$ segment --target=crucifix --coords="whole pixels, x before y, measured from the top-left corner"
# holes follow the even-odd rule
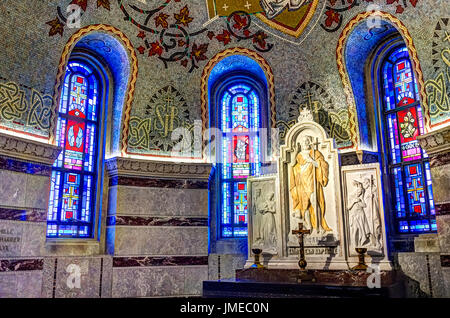
[[[307,263],[305,259],[304,246],[304,236],[305,234],[309,234],[312,232],[309,230],[303,229],[303,224],[299,222],[298,229],[299,230],[293,230],[292,233],[293,234],[298,236],[300,255],[300,259],[298,263],[302,271],[306,270]]]
[[[309,230],[303,229],[303,224],[299,222],[298,229],[299,230],[293,230],[292,233],[293,234],[298,236],[299,244],[299,251],[300,249],[299,256],[300,260],[299,260],[298,264],[300,268],[300,274],[299,272],[298,282],[300,283],[303,281],[310,281],[315,282],[316,280],[313,274],[309,273],[306,269],[307,263],[305,258],[304,245],[304,236],[305,234],[309,234],[312,232]]]

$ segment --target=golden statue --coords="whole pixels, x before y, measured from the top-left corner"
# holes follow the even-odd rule
[[[293,201],[293,211],[301,213],[301,218],[305,221],[305,215],[309,216],[311,228],[312,231],[317,230],[317,234],[321,232],[319,224],[324,231],[333,231],[328,226],[325,217],[325,212],[326,208],[323,188],[328,185],[329,164],[325,160],[323,154],[317,149],[318,141],[315,145],[312,136],[303,136],[300,142],[300,150],[296,157],[296,163],[290,173],[290,183],[289,187],[291,196]],[[317,212],[320,208],[320,213]],[[316,150],[314,147],[316,144]]]

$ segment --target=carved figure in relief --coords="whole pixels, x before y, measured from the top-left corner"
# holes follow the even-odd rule
[[[348,212],[349,216],[350,236],[351,244],[355,247],[362,247],[369,243],[371,234],[370,227],[366,215],[367,202],[365,200],[365,190],[362,183],[358,181],[353,181],[353,185],[355,186],[355,191],[349,205]]]
[[[275,217],[276,210],[275,199],[275,195],[273,190],[268,189],[265,194],[260,196],[261,203],[256,203],[257,211],[258,214],[257,221],[258,228],[257,226],[255,233],[255,245],[261,248],[264,253],[273,254],[277,254],[277,241]]]
[[[306,222],[306,227],[312,230],[312,234],[321,234],[332,230],[328,225],[325,218],[326,207],[324,193],[324,188],[328,185],[329,165],[321,152],[317,149],[318,141],[315,145],[312,136],[303,136],[300,140],[300,150],[296,157],[296,163],[291,170],[290,175],[290,182],[289,186],[290,192],[293,202],[293,208],[294,214],[300,214],[300,218]]]
[[[378,193],[374,178],[372,175],[370,178],[365,178],[363,181],[363,185],[365,193],[364,197],[364,201],[367,206],[366,211],[366,216],[370,229],[370,245],[379,250],[382,246],[382,229],[380,211]]]

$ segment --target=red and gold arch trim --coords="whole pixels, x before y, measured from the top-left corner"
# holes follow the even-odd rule
[[[388,13],[380,11],[371,11],[361,13],[355,17],[346,25],[341,34],[338,43],[336,52],[337,64],[346,96],[349,114],[350,133],[353,144],[353,148],[359,149],[359,140],[357,112],[356,106],[350,81],[345,62],[345,49],[348,38],[354,28],[360,23],[367,18],[377,16],[393,24],[402,36],[409,51],[418,84],[421,101],[424,112],[426,133],[430,130],[430,116],[422,70],[418,58],[416,49],[411,36],[404,24],[396,17]]]
[[[201,81],[201,111],[202,115],[203,131],[209,128],[209,110],[208,81],[210,73],[216,64],[226,57],[234,55],[244,55],[249,57],[256,61],[261,66],[265,73],[268,85],[268,90],[270,109],[270,124],[272,128],[275,128],[276,120],[275,95],[274,82],[274,76],[271,67],[263,57],[257,53],[251,50],[245,48],[235,47],[236,48],[227,49],[215,55],[208,63],[203,70]]]
[[[102,24],[96,24],[87,26],[79,30],[70,37],[63,50],[59,63],[55,86],[54,95],[55,104],[53,108],[52,115],[54,119],[50,128],[49,142],[55,145],[55,138],[57,118],[56,114],[57,108],[60,102],[60,97],[66,66],[73,48],[77,41],[89,33],[94,32],[106,32],[115,35],[123,44],[127,50],[131,62],[130,65],[130,75],[123,116],[123,123],[121,143],[121,151],[123,156],[126,153],[129,122],[132,102],[134,97],[136,83],[138,71],[138,60],[134,48],[126,35],[121,31],[113,26]]]

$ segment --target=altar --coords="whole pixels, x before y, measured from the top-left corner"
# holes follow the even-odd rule
[[[385,220],[381,195],[381,178],[379,164],[364,164],[340,167],[340,154],[332,139],[328,137],[324,129],[316,123],[308,109],[300,113],[297,123],[288,131],[278,159],[278,173],[248,178],[249,226],[248,249],[249,253],[245,268],[251,267],[254,262],[254,254],[252,250],[260,250],[262,261],[266,269],[299,269],[299,242],[295,234],[301,225],[309,232],[304,237],[304,254],[310,270],[350,270],[358,264],[357,248],[363,248],[366,252],[367,265],[374,270],[390,271],[392,267],[387,255]]]
[[[249,268],[236,271],[236,279],[216,281],[207,281],[203,282],[203,297],[224,297],[228,298],[241,297],[250,298],[254,297],[259,298],[359,298],[363,297],[402,298],[406,296],[404,287],[408,280],[401,274],[395,271],[384,271],[380,272],[379,281],[379,285],[369,287],[366,282],[372,280],[371,274],[363,271],[336,270],[334,271],[314,270],[313,273],[317,280],[315,283],[309,282],[300,284],[297,282],[298,270],[294,269],[259,269]]]

